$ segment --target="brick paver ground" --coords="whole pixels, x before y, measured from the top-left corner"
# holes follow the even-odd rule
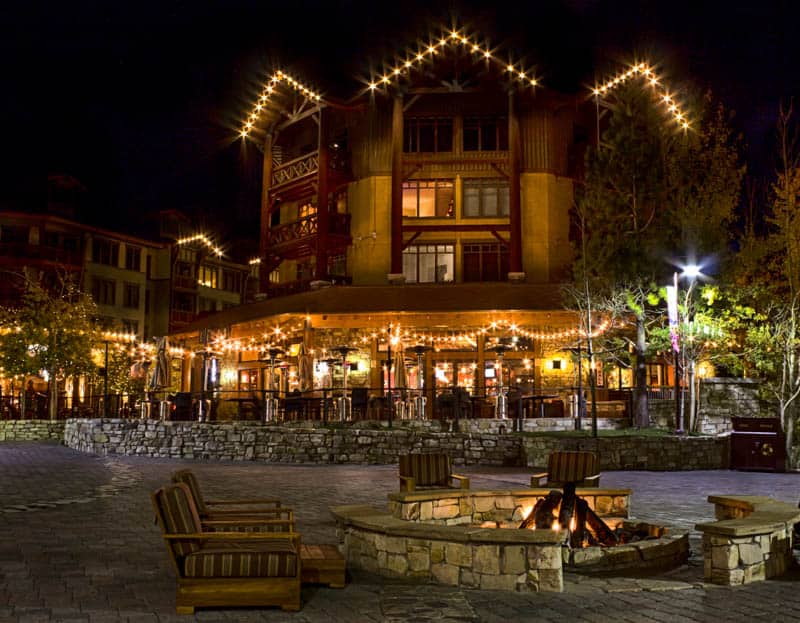
[[[800,575],[795,571],[780,579],[732,589],[704,585],[696,557],[684,568],[657,578],[588,579],[570,575],[563,594],[515,594],[396,583],[358,573],[345,589],[304,588],[302,612],[290,614],[271,609],[200,610],[194,617],[174,615],[174,578],[150,507],[149,493],[168,480],[173,470],[189,465],[195,470],[209,497],[276,495],[293,507],[305,542],[335,542],[334,525],[327,508],[332,505],[358,503],[385,505],[386,493],[397,488],[396,466],[326,466],[199,462],[85,455],[54,444],[32,443],[1,443],[0,452],[0,621],[49,621],[197,621],[388,622],[411,621],[491,622],[534,621],[585,622],[610,621],[643,622],[800,621]],[[705,500],[712,493],[760,493],[795,504],[800,496],[800,474],[721,472],[603,472],[602,486],[632,488],[634,516],[689,529],[697,522],[712,519],[713,509]],[[474,489],[527,484],[529,469],[471,467],[458,469],[471,476]]]

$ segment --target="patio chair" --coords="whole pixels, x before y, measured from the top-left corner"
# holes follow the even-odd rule
[[[468,489],[470,482],[468,477],[451,473],[451,460],[448,454],[441,453],[428,453],[424,454],[417,454],[399,455],[399,475],[401,491],[412,491],[423,488],[431,489],[452,488]],[[459,487],[453,487],[452,480],[457,481]]]
[[[250,533],[246,532],[205,532],[186,484],[178,483],[165,486],[152,494],[151,498],[169,557],[177,578],[176,609],[179,614],[193,614],[196,607],[213,606],[278,606],[285,610],[297,611],[301,608],[300,594],[301,578],[300,535],[295,532]]]
[[[279,499],[275,498],[232,500],[205,500],[194,473],[188,469],[175,471],[172,476],[172,482],[186,484],[202,522],[215,522],[229,520],[238,520],[249,518],[294,521],[293,510],[286,507],[282,507]]]
[[[547,471],[531,475],[531,487],[542,487],[541,480],[546,478],[545,487],[562,487],[567,483],[572,483],[578,487],[598,487],[600,475],[598,456],[593,452],[587,451],[556,451],[549,454]]]

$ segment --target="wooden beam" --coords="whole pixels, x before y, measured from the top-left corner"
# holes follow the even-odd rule
[[[280,131],[300,121],[316,114],[321,110],[321,106],[317,106],[317,107],[309,109],[299,114],[290,113],[287,111],[282,111],[290,118],[276,126]]]
[[[418,94],[417,94],[410,98],[407,103],[403,106],[403,111],[404,113],[422,96]]]
[[[259,256],[262,262],[267,258],[268,246],[271,217],[274,202],[274,198],[270,198],[270,189],[272,177],[272,172],[273,160],[272,156],[273,132],[268,132],[265,139],[263,149],[264,156],[262,163],[262,186],[260,220],[260,231]],[[265,292],[268,285],[269,274],[264,265],[264,270],[260,271],[259,276],[259,292]]]
[[[493,236],[501,242],[504,246],[508,247],[509,243],[510,242],[501,237],[496,229],[493,229],[491,232]]]
[[[511,227],[510,232],[509,265],[510,272],[522,272],[522,224],[520,178],[521,146],[519,124],[515,104],[515,90],[510,90],[508,95],[509,155],[509,220]]]
[[[318,182],[317,191],[317,222],[316,253],[316,268],[315,275],[316,279],[326,280],[328,271],[328,253],[329,214],[330,216],[328,201],[329,190],[328,186],[328,162],[329,158],[328,143],[328,137],[329,115],[325,114],[320,109],[320,122],[318,128],[318,170],[317,178]]]
[[[403,95],[399,92],[393,99],[392,124],[392,168],[391,191],[391,259],[390,272],[394,274],[402,274],[402,252],[403,248],[402,233],[402,194],[403,160]]]
[[[420,236],[422,232],[415,232],[410,239],[404,242],[403,249],[405,250],[409,246]]]
[[[491,233],[499,231],[510,231],[510,225],[504,224],[458,224],[455,223],[451,224],[440,224],[420,225],[402,224],[402,232],[442,232],[446,231],[467,232],[482,232]]]

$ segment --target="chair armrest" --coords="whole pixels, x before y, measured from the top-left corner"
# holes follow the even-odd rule
[[[265,498],[267,499],[243,500],[223,500],[205,501],[206,506],[239,505],[272,505],[280,507],[281,503],[279,499],[275,498]]]
[[[587,476],[582,480],[587,481],[591,481],[591,485],[594,486],[598,486],[599,482],[600,474],[596,474],[591,476]]]
[[[470,481],[469,477],[455,474],[451,474],[451,478],[460,482],[460,488],[465,489],[470,489]]]
[[[415,491],[415,479],[412,477],[404,476],[400,476],[400,491]]]
[[[224,520],[239,517],[258,519],[293,519],[293,509],[284,507],[273,509],[251,509],[247,508],[224,510],[211,510],[207,515],[207,520]]]
[[[541,487],[541,480],[548,477],[548,472],[542,472],[536,473],[531,475],[531,487],[536,488]]]
[[[291,532],[208,532],[194,533],[172,534],[167,533],[162,535],[165,540],[199,540],[206,541],[210,540],[217,541],[252,541],[278,539],[287,539],[292,540],[300,538],[301,534],[293,531]]]
[[[213,520],[203,520],[201,523],[204,529],[208,527],[223,529],[229,527],[234,528],[238,533],[240,527],[251,527],[256,528],[266,526],[285,527],[287,531],[294,531],[294,520],[264,520],[243,518],[245,519]]]

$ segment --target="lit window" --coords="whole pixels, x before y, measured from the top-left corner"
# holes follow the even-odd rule
[[[446,218],[454,216],[454,189],[453,182],[448,180],[412,180],[403,184],[403,217],[409,217]]]
[[[407,283],[446,283],[454,281],[454,244],[430,244],[426,245],[414,245],[403,251],[403,273]]]

